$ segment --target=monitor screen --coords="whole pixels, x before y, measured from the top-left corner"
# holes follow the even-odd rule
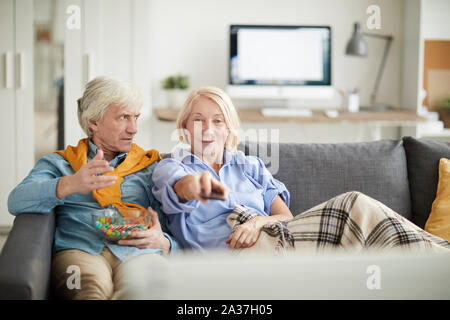
[[[261,85],[300,86],[311,85],[315,86],[322,85],[331,86],[331,30],[329,26],[273,26],[251,25],[230,25],[230,32],[229,85]]]

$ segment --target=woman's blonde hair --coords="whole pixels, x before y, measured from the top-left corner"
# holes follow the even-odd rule
[[[107,109],[111,105],[123,107],[141,107],[143,103],[143,98],[138,89],[128,82],[112,77],[102,76],[92,80],[86,84],[85,90],[82,98],[78,99],[78,119],[81,127],[90,139],[92,134],[89,124],[92,122],[101,120]]]
[[[230,131],[224,147],[229,151],[235,153],[237,150],[237,146],[239,142],[238,133],[240,126],[239,118],[236,110],[229,96],[224,91],[219,88],[211,86],[205,86],[194,90],[190,93],[183,106],[178,116],[176,127],[180,132],[179,138],[181,142],[189,144],[189,139],[188,134],[186,131],[186,122],[192,111],[193,106],[199,97],[205,97],[211,99],[218,105],[224,116],[224,121]]]

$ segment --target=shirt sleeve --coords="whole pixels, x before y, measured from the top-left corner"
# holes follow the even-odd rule
[[[170,250],[170,254],[176,253],[178,251],[182,249],[180,245],[176,239],[172,236],[167,233],[164,232],[163,234],[167,237],[170,242],[171,247]]]
[[[270,208],[277,195],[279,195],[289,208],[290,202],[290,194],[286,187],[283,183],[278,180],[274,178],[261,159],[255,156],[247,156],[245,171],[247,175],[253,179],[263,188],[264,208],[265,212],[270,215]]]
[[[151,207],[157,212],[159,221],[161,226],[161,228],[165,237],[167,237],[170,242],[171,248],[169,253],[173,253],[177,251],[181,248],[179,244],[176,240],[170,233],[167,226],[167,220],[166,216],[162,213],[161,207],[161,203],[154,197],[154,195],[151,190],[153,186],[153,180],[151,179],[150,183],[149,194],[148,194]],[[153,176],[154,171],[154,169],[152,174]]]
[[[8,209],[11,214],[16,215],[27,212],[36,213],[48,213],[56,206],[64,203],[64,200],[56,198],[56,187],[61,174],[57,168],[53,164],[49,157],[44,157],[38,161],[27,177],[17,186],[10,192],[8,199]]]
[[[185,169],[182,163],[173,159],[164,159],[159,162],[154,171],[152,177],[154,184],[152,191],[155,197],[161,204],[162,211],[167,214],[174,214],[184,212],[191,212],[199,206],[199,201],[197,200],[189,201],[182,204],[173,188],[174,183],[189,173]]]

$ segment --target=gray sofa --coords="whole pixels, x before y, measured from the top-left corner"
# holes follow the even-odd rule
[[[282,144],[277,145],[255,144],[246,144],[239,147],[247,153],[259,155],[271,170],[278,169],[274,175],[286,185],[291,194],[290,209],[294,214],[298,214],[322,202],[347,191],[360,191],[384,203],[419,226],[423,228],[428,217],[437,189],[439,159],[443,157],[450,158],[450,143],[422,140],[409,137],[405,137],[400,141],[386,140],[371,142],[331,144]],[[52,297],[49,286],[52,247],[55,224],[55,214],[51,212],[45,215],[29,213],[18,215],[0,257],[0,299],[46,299]]]

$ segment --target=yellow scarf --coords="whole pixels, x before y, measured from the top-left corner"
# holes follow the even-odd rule
[[[112,205],[125,217],[127,217],[126,209],[137,208],[147,211],[146,209],[137,204],[122,202],[120,186],[123,180],[123,177],[147,167],[155,161],[160,161],[161,157],[158,151],[154,149],[146,151],[133,143],[124,161],[111,172],[105,173],[104,176],[114,175],[118,177],[114,184],[106,188],[98,189],[92,191],[93,197],[97,200],[101,207]],[[55,152],[64,157],[69,163],[74,171],[77,172],[83,165],[87,163],[88,144],[89,138],[81,139],[76,147],[68,146],[65,150],[57,151]]]

